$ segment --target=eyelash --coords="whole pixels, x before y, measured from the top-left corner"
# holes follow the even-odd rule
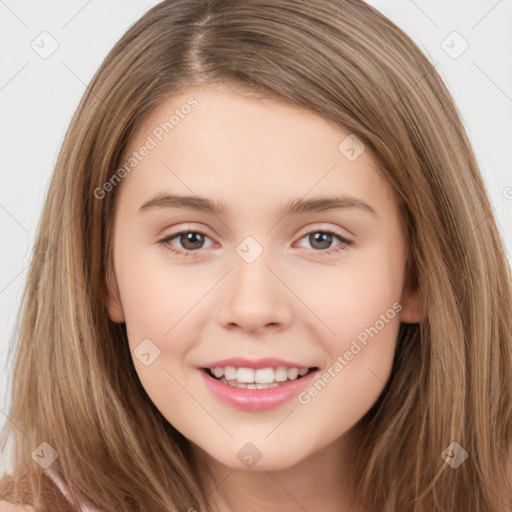
[[[306,236],[315,233],[320,233],[332,235],[340,240],[341,243],[333,248],[325,250],[316,250],[312,249],[313,251],[318,253],[319,256],[329,255],[344,250],[344,246],[351,246],[354,242],[335,231],[326,229],[315,229],[301,235],[300,240]],[[181,234],[186,234],[191,233],[200,234],[206,237],[210,238],[207,234],[199,229],[195,229],[193,230],[184,230],[178,231],[158,241],[159,244],[168,250],[179,255],[186,257],[197,251],[185,250],[177,249],[168,243]]]

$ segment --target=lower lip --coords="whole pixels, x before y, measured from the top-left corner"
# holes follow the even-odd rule
[[[221,382],[212,377],[204,370],[200,369],[202,375],[209,390],[218,398],[225,403],[242,410],[253,411],[268,410],[278,407],[300,393],[304,388],[308,386],[314,377],[318,370],[314,370],[301,378],[275,387],[263,389],[246,389],[228,385]]]

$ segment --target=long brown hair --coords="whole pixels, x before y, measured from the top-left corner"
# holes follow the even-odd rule
[[[132,26],[108,54],[85,93],[70,126],[58,158],[42,214],[18,322],[11,407],[1,439],[4,454],[10,439],[13,446],[14,480],[25,474],[31,500],[36,508],[50,507],[44,489],[44,471],[31,454],[45,441],[59,454],[52,466],[68,484],[76,507],[79,499],[104,510],[134,511],[209,510],[190,452],[189,441],[163,418],[140,384],[131,359],[124,325],[109,321],[105,300],[108,289],[115,290],[110,243],[116,188],[99,200],[93,192],[111,178],[135,129],[165,99],[192,86],[220,83],[273,97],[307,109],[356,134],[374,154],[400,205],[409,245],[408,273],[425,306],[425,319],[417,324],[401,324],[393,372],[379,400],[358,423],[354,466],[357,500],[362,510],[413,512],[500,512],[511,506],[512,386],[512,296],[511,273],[475,157],[450,94],[433,65],[404,32],[376,10],[360,0],[169,0],[156,5]],[[456,470],[442,455],[456,441],[469,456]],[[4,478],[0,498],[16,501],[15,488]]]

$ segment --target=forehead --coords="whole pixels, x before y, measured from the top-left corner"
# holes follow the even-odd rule
[[[272,98],[237,93],[222,86],[209,86],[189,90],[164,100],[141,124],[128,144],[123,161],[133,160],[134,167],[122,184],[138,196],[146,196],[164,189],[214,197],[228,205],[237,199],[242,202],[249,198],[264,200],[269,204],[272,196],[283,198],[301,197],[306,195],[347,193],[354,195],[365,195],[367,199],[382,207],[393,199],[389,186],[381,179],[376,161],[368,148],[363,148],[349,131],[312,112]],[[133,158],[134,153],[143,153],[144,157]]]

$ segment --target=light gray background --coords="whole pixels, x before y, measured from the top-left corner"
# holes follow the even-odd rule
[[[0,261],[0,427],[7,420],[11,366],[6,359],[8,343],[13,335],[13,326],[32,251],[33,241],[50,176],[69,121],[89,81],[110,49],[132,23],[159,1],[129,0],[66,0],[28,1],[0,0],[0,170],[1,174],[0,203],[1,246]],[[370,0],[369,2],[409,34],[436,66],[454,96],[479,162],[510,259],[512,254],[512,31],[512,0]],[[59,44],[54,53],[45,59],[38,54],[52,49],[52,44]],[[1,464],[7,469],[10,462],[3,460]],[[461,53],[467,43],[468,49]]]

